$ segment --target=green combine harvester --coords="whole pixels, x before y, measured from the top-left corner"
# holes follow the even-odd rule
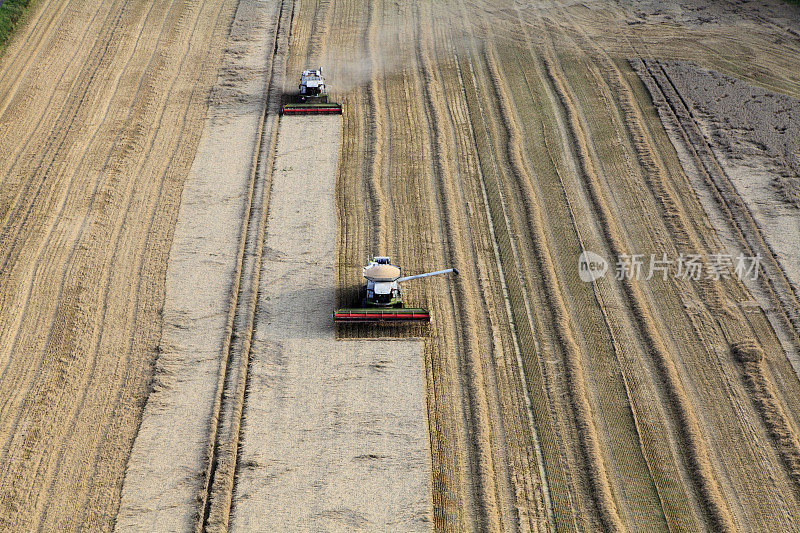
[[[328,114],[342,114],[342,108],[340,104],[328,102],[328,96],[322,72],[322,67],[316,70],[312,69],[307,69],[302,72],[299,88],[300,91],[297,97],[297,102],[287,104],[282,107],[282,114],[287,115]]]
[[[375,257],[368,265],[363,268],[363,276],[367,281],[361,307],[337,309],[333,315],[334,323],[426,323],[430,321],[430,314],[428,310],[423,308],[409,308],[404,306],[399,284],[409,280],[449,273],[459,274],[457,270],[453,268],[417,275],[403,277],[400,268],[390,264],[390,257]]]

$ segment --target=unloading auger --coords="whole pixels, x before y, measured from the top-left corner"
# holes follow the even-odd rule
[[[363,268],[363,275],[367,282],[364,291],[364,295],[361,307],[337,309],[333,315],[334,323],[417,323],[430,321],[430,314],[428,310],[423,308],[405,308],[399,284],[406,281],[437,275],[450,273],[459,274],[456,269],[450,268],[433,272],[409,276],[402,276],[401,268],[390,264],[390,257],[375,257],[368,265]]]

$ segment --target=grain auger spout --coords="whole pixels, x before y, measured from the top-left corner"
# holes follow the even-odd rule
[[[364,288],[364,294],[361,307],[337,309],[334,313],[334,323],[417,323],[430,321],[430,314],[427,309],[405,307],[398,283],[420,278],[451,273],[458,274],[456,269],[450,268],[433,272],[409,276],[402,276],[401,268],[391,264],[389,257],[375,257],[368,265],[363,268],[363,275],[367,282]]]

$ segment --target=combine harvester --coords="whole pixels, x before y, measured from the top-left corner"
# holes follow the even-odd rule
[[[328,102],[328,94],[326,90],[325,81],[322,75],[322,67],[316,70],[312,69],[307,69],[302,72],[299,87],[300,91],[296,103],[290,103],[283,106],[282,111],[283,115],[328,114],[342,114],[342,105]]]
[[[363,268],[363,276],[367,281],[362,306],[358,308],[342,308],[335,311],[333,317],[335,323],[426,323],[430,321],[430,314],[427,309],[419,308],[408,308],[404,306],[399,284],[406,281],[431,276],[450,273],[458,274],[457,270],[453,268],[417,275],[402,277],[401,268],[390,264],[390,257],[375,257],[368,265]]]

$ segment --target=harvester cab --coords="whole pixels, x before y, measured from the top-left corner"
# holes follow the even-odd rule
[[[327,103],[327,93],[325,87],[324,79],[321,75],[321,66],[318,70],[308,69],[304,70],[301,75],[301,82],[299,86],[300,94],[300,101],[305,102],[311,100],[315,100],[323,103]]]
[[[310,114],[342,114],[342,109],[340,104],[332,103],[328,102],[328,95],[324,78],[322,74],[322,66],[317,69],[306,69],[302,71],[297,102],[284,105],[282,109],[283,114],[291,114],[295,115]]]
[[[409,308],[404,306],[402,294],[399,284],[410,280],[437,275],[451,273],[458,274],[457,270],[452,268],[410,276],[402,276],[401,268],[391,264],[389,257],[376,257],[363,268],[363,276],[366,280],[362,306],[357,308],[345,308],[337,309],[334,313],[334,323],[417,323],[430,321],[430,314],[428,310],[423,308]]]

